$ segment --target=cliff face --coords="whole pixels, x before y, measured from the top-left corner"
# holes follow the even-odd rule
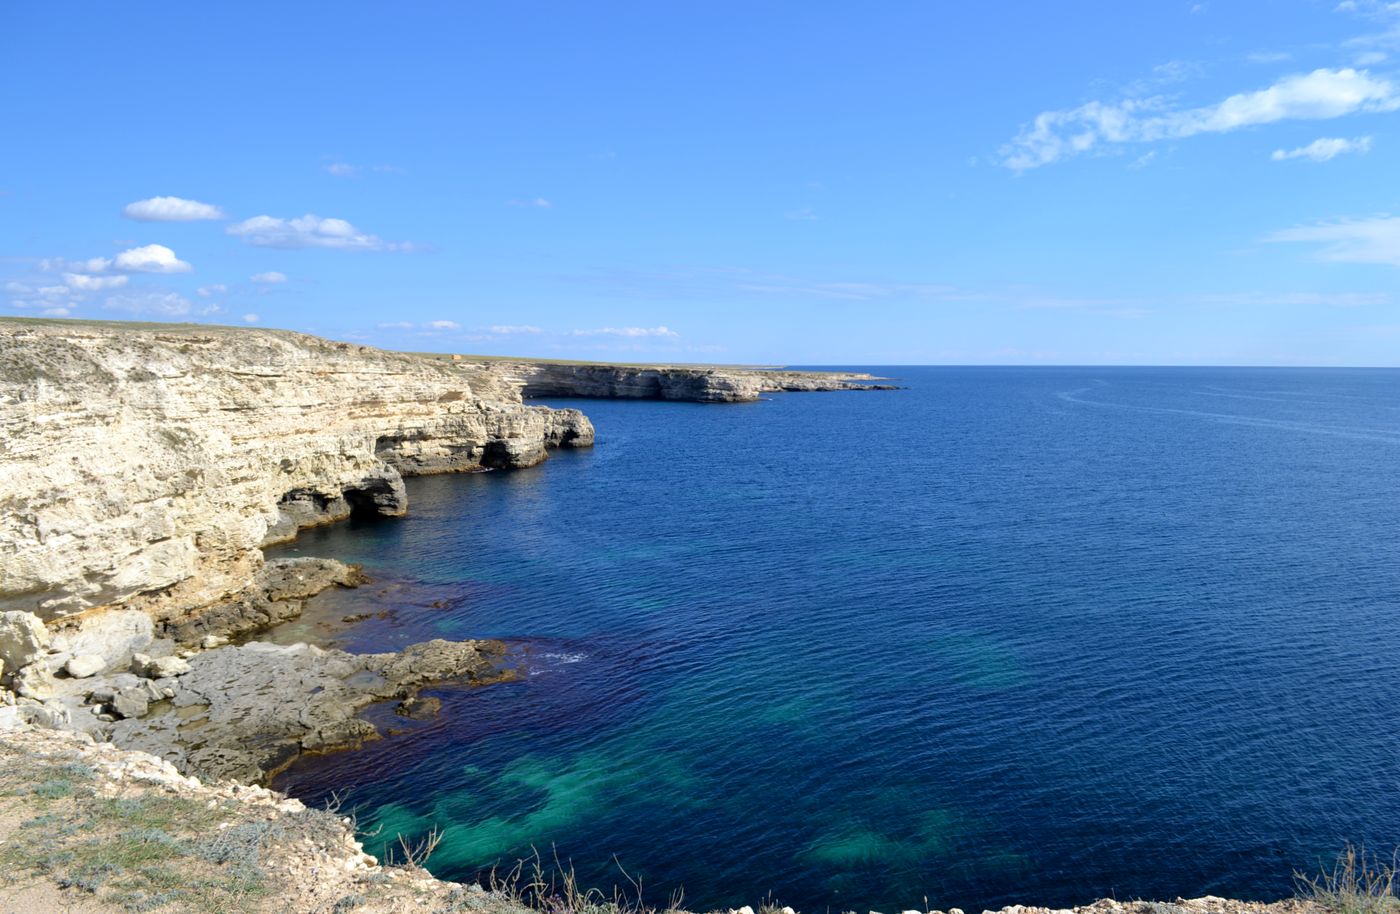
[[[522,386],[524,396],[537,398],[562,397],[656,399],[707,402],[743,402],[756,400],[764,393],[784,391],[821,391],[890,389],[888,385],[870,384],[878,379],[871,375],[760,369],[657,366],[649,367],[535,362],[479,363],[482,368],[493,364],[506,369]]]
[[[524,406],[517,387],[500,367],[435,361],[281,331],[206,327],[0,321],[0,610],[27,610],[48,619],[119,604],[166,616],[209,604],[247,585],[263,561],[259,546],[294,535],[298,528],[360,513],[395,515],[404,513],[403,475],[528,466],[544,459],[546,447],[591,445],[593,427],[579,411]]]

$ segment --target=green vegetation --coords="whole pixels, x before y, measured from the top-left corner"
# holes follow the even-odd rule
[[[0,761],[0,815],[19,823],[0,845],[0,886],[46,876],[62,889],[89,894],[133,912],[161,909],[230,912],[256,911],[259,901],[275,890],[261,866],[270,849],[309,838],[316,842],[338,839],[343,829],[338,819],[329,812],[307,810],[264,821],[236,822],[223,829],[211,827],[222,815],[204,803],[156,790],[144,790],[129,796],[107,794],[91,769],[77,762],[57,766],[43,758],[11,756]],[[229,817],[238,810],[223,810]]]
[[[1395,851],[1388,861],[1369,852],[1363,847],[1348,845],[1338,856],[1332,867],[1315,876],[1294,874],[1299,886],[1299,898],[1333,914],[1400,914],[1400,850]]]

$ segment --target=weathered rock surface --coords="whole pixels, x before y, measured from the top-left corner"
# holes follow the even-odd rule
[[[48,619],[120,604],[164,618],[214,603],[247,587],[262,561],[259,545],[294,535],[297,529],[358,514],[395,515],[405,512],[402,475],[530,465],[542,459],[548,446],[587,446],[594,430],[582,413],[525,406],[506,369],[398,354],[281,331],[178,325],[158,326],[0,319],[0,610],[26,610]]]
[[[757,400],[763,393],[787,391],[885,390],[894,389],[891,385],[872,383],[881,380],[869,374],[795,371],[778,369],[754,369],[721,367],[661,366],[632,366],[511,361],[477,363],[484,367],[489,365],[508,369],[510,377],[521,383],[524,397],[544,398],[549,397],[633,398],[710,402],[741,402]]]
[[[20,611],[0,612],[0,675],[6,670],[13,672],[26,666],[36,658],[46,653],[50,642],[50,635],[40,620],[31,614]]]
[[[112,725],[106,736],[117,745],[147,751],[168,759],[184,772],[204,778],[258,782],[291,762],[301,752],[347,748],[379,736],[373,725],[354,716],[369,704],[392,699],[411,700],[421,686],[431,682],[484,683],[508,677],[503,643],[436,640],[413,645],[397,653],[355,655],[302,644],[281,646],[257,642],[205,652],[192,657],[184,675],[154,682],[159,694],[170,697],[169,709],[148,713],[138,703],[151,695],[129,687],[97,697],[124,719]]]
[[[359,567],[332,559],[306,557],[279,559],[265,562],[245,589],[225,600],[163,619],[159,626],[161,634],[183,644],[199,643],[210,637],[225,641],[229,638],[245,636],[299,616],[307,599],[331,587],[358,587],[368,580]]]

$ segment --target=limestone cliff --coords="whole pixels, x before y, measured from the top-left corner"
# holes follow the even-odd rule
[[[491,365],[503,369],[521,385],[526,398],[568,397],[653,399],[707,402],[744,402],[757,400],[764,393],[787,391],[890,390],[890,385],[876,384],[880,379],[868,374],[729,367],[643,366],[522,361],[471,362],[483,369]]]
[[[293,535],[298,528],[358,513],[394,515],[404,513],[403,475],[528,466],[544,459],[546,447],[591,445],[594,429],[580,412],[526,406],[502,367],[431,360],[282,331],[197,326],[0,320],[0,610],[26,610],[48,620],[117,604],[165,617],[210,604],[246,586],[262,563],[260,545]]]

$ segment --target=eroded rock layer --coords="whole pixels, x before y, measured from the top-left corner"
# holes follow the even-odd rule
[[[263,563],[259,546],[293,536],[300,528],[362,513],[393,516],[406,511],[402,476],[492,468],[525,467],[544,459],[546,447],[591,445],[594,429],[580,412],[523,405],[518,386],[501,367],[419,358],[282,331],[194,326],[0,320],[0,610],[30,611],[49,621],[117,604],[169,619],[246,589]]]
[[[509,369],[509,376],[519,380],[526,398],[575,397],[676,400],[703,402],[744,402],[756,400],[764,393],[787,391],[891,390],[891,385],[872,383],[882,379],[862,373],[809,372],[775,369],[750,369],[729,367],[656,366],[652,367],[578,363],[522,362],[477,363],[484,367],[494,365]]]

